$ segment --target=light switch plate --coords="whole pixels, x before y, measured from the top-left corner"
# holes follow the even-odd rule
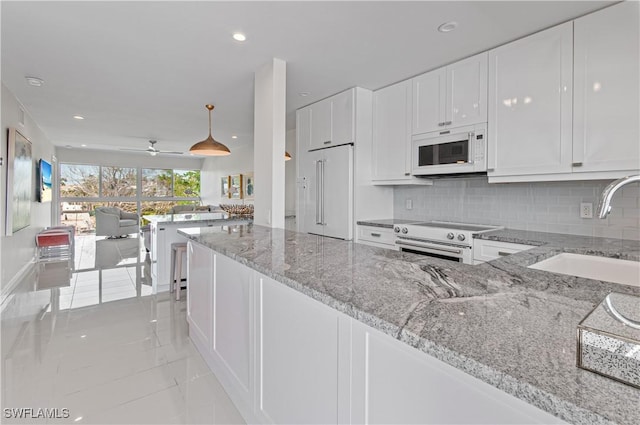
[[[407,210],[411,210],[413,207],[412,199],[406,199],[405,203],[405,207]]]

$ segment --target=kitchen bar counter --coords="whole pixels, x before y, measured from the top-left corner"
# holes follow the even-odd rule
[[[639,288],[550,273],[524,267],[561,251],[565,245],[571,252],[637,258],[640,242],[548,235],[543,242],[541,234],[495,231],[493,237],[516,238],[511,240],[546,243],[527,251],[475,266],[278,229],[249,225],[227,227],[181,229],[181,234],[251,268],[525,401],[572,423],[605,423],[640,424],[640,390],[576,367],[576,325],[611,291],[640,295]]]
[[[150,272],[153,294],[170,290],[170,286],[174,276],[170,276],[172,255],[171,243],[185,242],[184,237],[178,235],[177,230],[182,227],[219,226],[230,224],[242,224],[251,222],[253,217],[247,216],[230,215],[226,213],[194,212],[185,213],[158,215],[146,215],[142,218],[150,222],[150,241],[149,245],[150,257]],[[186,276],[186,266],[184,266],[183,276]]]

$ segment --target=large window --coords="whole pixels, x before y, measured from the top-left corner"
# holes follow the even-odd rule
[[[164,214],[170,211],[172,206],[180,204],[200,203],[200,170],[185,170],[157,169],[111,166],[101,166],[85,164],[60,164],[60,187],[59,185],[61,224],[74,224],[78,233],[87,233],[95,230],[94,209],[99,206],[115,206],[130,212],[136,212],[141,215]]]
[[[60,173],[60,197],[99,197],[99,166],[89,165],[61,164]]]

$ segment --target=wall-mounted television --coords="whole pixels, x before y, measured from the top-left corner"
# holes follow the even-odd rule
[[[52,167],[50,163],[43,159],[40,158],[38,166],[37,193],[39,202],[52,202]]]

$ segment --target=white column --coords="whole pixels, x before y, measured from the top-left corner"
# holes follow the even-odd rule
[[[286,62],[275,58],[256,71],[255,75],[254,114],[254,174],[255,178],[254,217],[255,224],[278,228],[284,228],[285,205],[285,163],[284,159],[286,127]]]

